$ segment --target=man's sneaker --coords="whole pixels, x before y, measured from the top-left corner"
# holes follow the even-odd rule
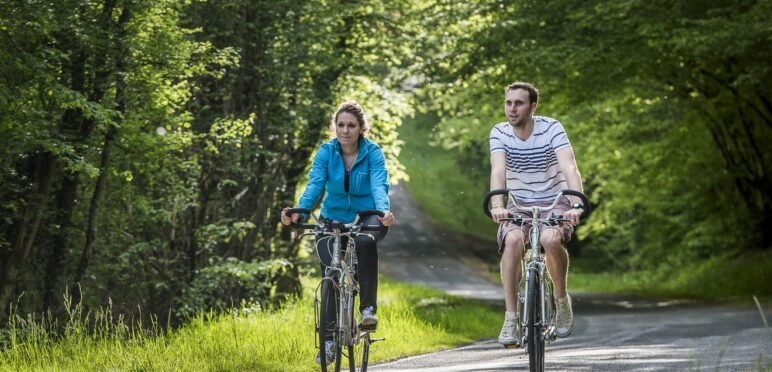
[[[361,325],[362,328],[371,329],[376,329],[378,322],[378,320],[374,313],[375,312],[374,307],[370,306],[365,308],[361,311],[362,320]]]
[[[326,342],[325,340],[325,345],[326,365],[330,364],[335,360],[336,356],[334,349],[334,342],[331,340],[327,340]],[[316,358],[316,363],[321,365],[321,359],[320,355],[321,351],[317,353]]]
[[[506,346],[513,345],[519,345],[521,341],[521,336],[517,326],[518,320],[516,313],[512,312],[505,312],[505,318],[498,340],[499,343]]]
[[[570,335],[572,331],[573,327],[573,322],[572,303],[570,295],[567,294],[565,298],[559,298],[557,301],[557,312],[556,327],[555,332],[558,337],[566,337]]]

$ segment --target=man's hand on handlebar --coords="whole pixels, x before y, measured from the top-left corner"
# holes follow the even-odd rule
[[[565,224],[570,224],[571,226],[575,226],[579,224],[582,220],[580,218],[584,210],[580,209],[575,209],[573,208],[563,213],[563,218],[570,220],[571,221],[564,221]]]
[[[490,211],[493,221],[497,223],[501,222],[502,219],[505,219],[509,217],[510,213],[510,211],[503,207],[497,206],[490,210]],[[505,221],[503,222],[507,222],[509,221]]]

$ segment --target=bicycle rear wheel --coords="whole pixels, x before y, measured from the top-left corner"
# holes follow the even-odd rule
[[[340,338],[335,325],[337,319],[338,303],[338,299],[339,293],[332,281],[334,279],[327,279],[323,281],[321,288],[321,299],[319,325],[319,333],[320,362],[322,372],[326,372],[329,370],[340,371],[341,361],[341,347]],[[333,340],[334,365],[328,366],[327,360],[327,348],[326,341]]]
[[[542,372],[544,369],[544,362],[545,342],[542,330],[541,307],[540,294],[541,296],[541,279],[535,270],[530,273],[530,280],[527,281],[527,298],[526,309],[528,318],[527,329],[527,344],[529,359],[529,368],[531,372]]]

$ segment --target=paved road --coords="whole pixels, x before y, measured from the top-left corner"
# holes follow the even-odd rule
[[[471,251],[458,246],[459,237],[450,235],[433,227],[418,208],[406,189],[400,184],[393,188],[390,197],[397,220],[397,224],[379,246],[380,271],[388,276],[400,280],[423,284],[460,296],[482,299],[501,300],[501,286],[490,282],[481,272],[485,271],[483,264]],[[494,245],[490,253],[496,254]]]
[[[772,329],[765,327],[758,311],[754,308],[715,306],[678,302],[656,302],[604,295],[576,294],[574,298],[575,328],[571,336],[548,345],[545,369],[560,371],[642,371],[703,370],[717,371],[772,370]],[[455,237],[443,233],[430,226],[418,209],[407,191],[400,185],[393,190],[392,200],[399,222],[381,246],[381,269],[383,273],[396,279],[425,284],[457,295],[488,300],[498,300],[502,297],[500,286],[492,283],[481,272],[485,266]],[[463,347],[394,361],[370,367],[374,371],[483,371],[527,370],[527,356],[524,351],[503,349],[493,340],[486,340]],[[772,322],[772,311],[766,311],[766,319]]]

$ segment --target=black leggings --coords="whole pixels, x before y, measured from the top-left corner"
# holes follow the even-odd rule
[[[372,307],[377,310],[378,265],[378,260],[377,241],[380,241],[388,233],[388,227],[383,227],[382,231],[368,231],[367,233],[373,235],[376,239],[375,241],[366,236],[359,236],[355,239],[358,264],[356,276],[360,287],[360,311],[366,307]],[[333,242],[331,237],[324,237],[316,240],[316,245],[317,253],[322,262],[321,268],[321,272],[325,273],[325,266],[329,264],[332,258],[331,253]],[[380,224],[375,216],[369,216],[361,220],[359,224],[370,225],[375,225]],[[328,313],[334,313],[337,303],[336,301],[329,301],[327,309]],[[348,241],[348,237],[343,237],[341,240],[342,248]]]

